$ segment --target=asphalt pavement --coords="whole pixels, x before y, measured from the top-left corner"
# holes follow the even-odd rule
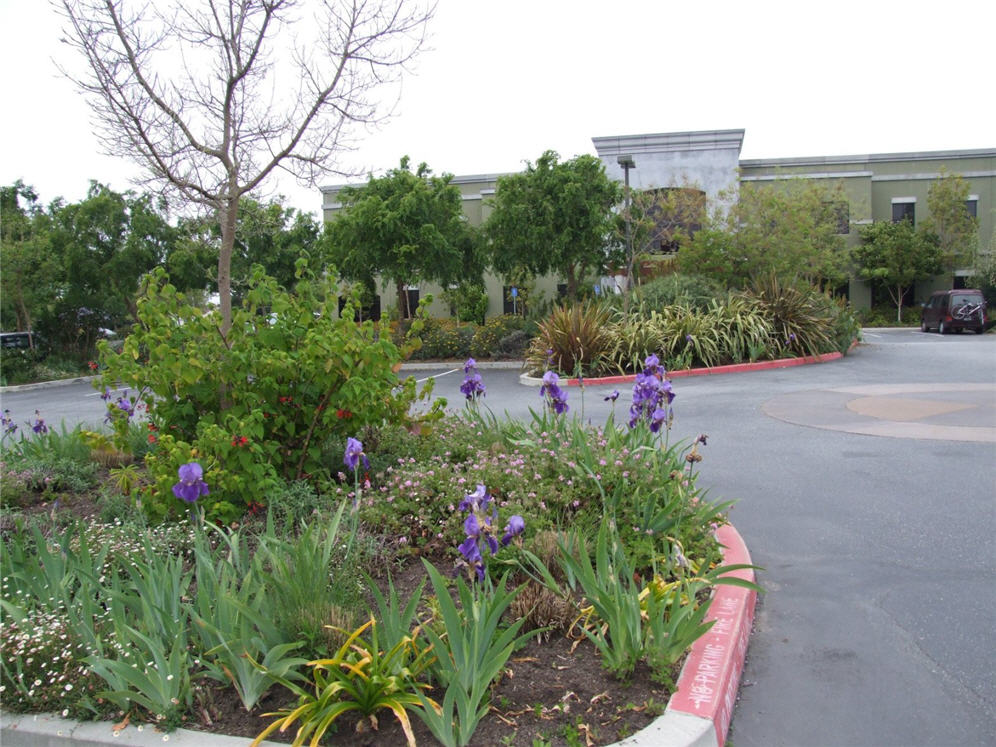
[[[866,331],[865,342],[840,361],[792,368],[676,379],[672,441],[709,434],[699,481],[712,498],[738,501],[730,516],[758,565],[763,587],[729,740],[737,747],[824,746],[995,745],[996,737],[996,335],[931,335],[907,329]],[[39,408],[52,424],[71,411],[66,423],[101,421],[104,404],[84,384],[56,389],[2,393],[2,403],[20,423]],[[483,368],[487,406],[497,414],[525,419],[542,405],[538,389],[520,385],[516,368]],[[625,418],[631,395],[627,384],[569,389],[571,411],[599,424],[615,409],[617,422]],[[451,410],[462,407],[460,368],[405,368],[418,379],[434,378],[436,395],[447,397]],[[603,398],[617,388],[622,394],[614,405]]]
[[[730,516],[763,572],[758,576],[766,591],[761,597],[729,740],[735,747],[907,746],[996,745],[996,385],[996,336],[922,334],[917,330],[868,330],[863,344],[839,361],[770,371],[676,379],[674,440],[709,434],[699,481],[714,498],[738,501]],[[522,389],[510,372],[484,371],[488,404],[496,412],[522,417],[541,406],[538,389]],[[602,397],[618,388],[617,421],[624,417],[630,401],[629,386],[587,386],[584,391],[584,418],[601,423],[611,408]],[[415,371],[421,377],[436,374],[436,390],[459,408],[461,373]],[[581,392],[570,389],[571,411],[581,413]]]

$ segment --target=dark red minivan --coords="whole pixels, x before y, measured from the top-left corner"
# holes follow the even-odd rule
[[[921,330],[925,332],[935,328],[941,335],[956,330],[970,329],[981,335],[986,327],[986,317],[985,300],[981,291],[974,289],[961,289],[934,292],[921,311]]]

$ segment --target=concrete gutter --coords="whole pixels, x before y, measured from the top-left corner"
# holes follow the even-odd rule
[[[706,620],[716,620],[709,632],[693,644],[664,713],[644,729],[618,743],[615,747],[724,747],[736,698],[754,615],[756,592],[741,587],[717,586]],[[0,743],[5,747],[104,747],[108,746],[155,747],[166,742],[177,747],[243,747],[251,740],[182,729],[164,734],[151,725],[129,726],[118,731],[112,722],[82,722],[67,720],[53,714],[2,714],[0,718]],[[750,556],[740,535],[731,524],[717,529],[717,537],[723,548],[723,564],[751,563]],[[755,581],[753,571],[745,570],[729,574],[751,581]],[[264,747],[287,747],[269,740],[261,743]]]
[[[91,383],[97,376],[82,376],[65,379],[61,379],[18,385],[0,387],[0,394],[51,388],[71,385],[79,383]],[[400,369],[402,372],[414,370],[462,370],[464,361],[436,361],[414,362],[410,361],[402,364]],[[515,361],[485,361],[477,363],[477,369],[522,369],[525,361],[517,360]]]
[[[751,371],[777,369],[833,361],[844,357],[839,351],[820,355],[762,361],[703,368],[667,371],[667,379],[696,376],[747,372]],[[636,374],[581,379],[575,378],[565,379],[565,386],[581,386],[582,384],[590,386],[634,383]],[[542,386],[542,379],[525,373],[520,376],[520,383],[527,386]]]

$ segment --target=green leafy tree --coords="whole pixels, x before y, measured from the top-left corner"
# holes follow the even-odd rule
[[[48,334],[61,342],[63,348],[85,354],[91,352],[100,327],[118,328],[137,319],[137,297],[140,277],[164,263],[175,238],[175,229],[169,225],[161,211],[163,206],[147,195],[120,194],[97,182],[91,182],[87,197],[77,203],[54,203],[50,208],[51,219],[50,250],[62,265],[63,286],[58,298],[52,300],[52,313],[48,321]]]
[[[308,184],[330,171],[354,129],[378,122],[375,91],[398,80],[403,69],[419,52],[432,8],[398,0],[320,3],[310,14],[294,0],[183,2],[130,3],[123,0],[62,0],[58,4],[66,20],[64,41],[87,61],[86,72],[72,79],[89,98],[108,153],[133,158],[145,168],[149,181],[214,214],[222,230],[217,259],[217,279],[224,336],[232,323],[231,273],[241,199],[262,187],[276,169],[287,170]]]
[[[903,296],[906,290],[919,280],[926,280],[941,271],[941,251],[935,234],[914,227],[909,220],[894,222],[881,221],[860,228],[860,244],[852,252],[853,260],[858,269],[858,275],[863,279],[886,288],[897,308],[897,321],[901,321]]]
[[[36,320],[56,294],[62,269],[49,250],[50,219],[38,202],[37,192],[19,180],[12,185],[0,188],[0,291],[2,295],[2,325],[4,330],[32,331]]]
[[[632,240],[633,256],[629,258],[629,268],[632,273],[633,258],[640,255],[650,255],[676,251],[679,246],[686,244],[697,231],[701,229],[706,217],[706,194],[693,186],[682,186],[644,189],[632,192],[629,210],[620,211],[617,222],[617,233],[621,240],[625,238],[626,224],[628,219]]]
[[[278,198],[264,204],[248,197],[241,201],[235,234],[235,242],[232,259],[231,280],[234,298],[241,299],[247,289],[252,267],[258,264],[283,287],[292,288],[295,282],[295,265],[301,257],[309,258],[309,267],[317,271],[324,269],[324,261],[318,252],[321,226],[312,215],[282,205]],[[204,288],[207,278],[217,281],[210,261],[216,257],[221,240],[221,227],[212,216],[183,220],[180,225],[182,238],[178,243],[176,258],[170,257],[171,280],[175,281],[174,268],[181,279],[191,278],[187,282],[176,283],[178,288],[196,287],[189,284],[198,274],[200,286]],[[216,291],[216,281],[210,285]]]
[[[463,214],[460,191],[451,183],[452,175],[435,176],[424,162],[413,173],[407,156],[402,158],[399,167],[378,178],[371,177],[366,185],[344,188],[338,195],[343,208],[326,227],[327,252],[331,261],[345,277],[372,288],[378,275],[395,285],[401,318],[410,318],[415,310],[408,308],[405,286],[427,280],[447,285],[456,281],[480,278],[482,269],[477,253],[475,237]]]
[[[977,218],[969,213],[967,206],[969,195],[969,183],[960,175],[951,174],[944,171],[940,178],[932,182],[927,195],[928,215],[923,224],[924,229],[936,234],[941,254],[942,269],[952,272],[957,269],[973,266],[978,252],[979,236]]]
[[[770,183],[748,182],[740,185],[738,197],[728,210],[715,213],[701,232],[679,250],[679,265],[682,271],[710,275],[733,289],[747,287],[753,282],[772,275],[786,281],[801,279],[815,285],[835,287],[846,280],[847,256],[838,208],[846,204],[843,188],[838,184],[829,187],[799,179],[780,179]]]
[[[565,278],[568,298],[577,299],[580,284],[587,273],[601,269],[608,259],[607,248],[613,240],[613,210],[620,201],[620,187],[609,179],[600,160],[587,154],[560,163],[558,153],[547,150],[521,173],[503,176],[498,179],[492,211],[484,226],[489,241],[491,265],[499,272],[508,274],[522,267],[535,274],[554,272]]]

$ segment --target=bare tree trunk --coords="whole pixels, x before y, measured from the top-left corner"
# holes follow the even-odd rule
[[[238,199],[230,197],[219,205],[219,220],[222,232],[218,263],[218,288],[222,321],[222,335],[227,337],[232,323],[231,272],[231,260],[233,252],[236,232]]]
[[[399,321],[410,318],[410,312],[408,302],[408,295],[403,282],[399,280],[396,283],[396,290],[398,302],[399,316]]]

